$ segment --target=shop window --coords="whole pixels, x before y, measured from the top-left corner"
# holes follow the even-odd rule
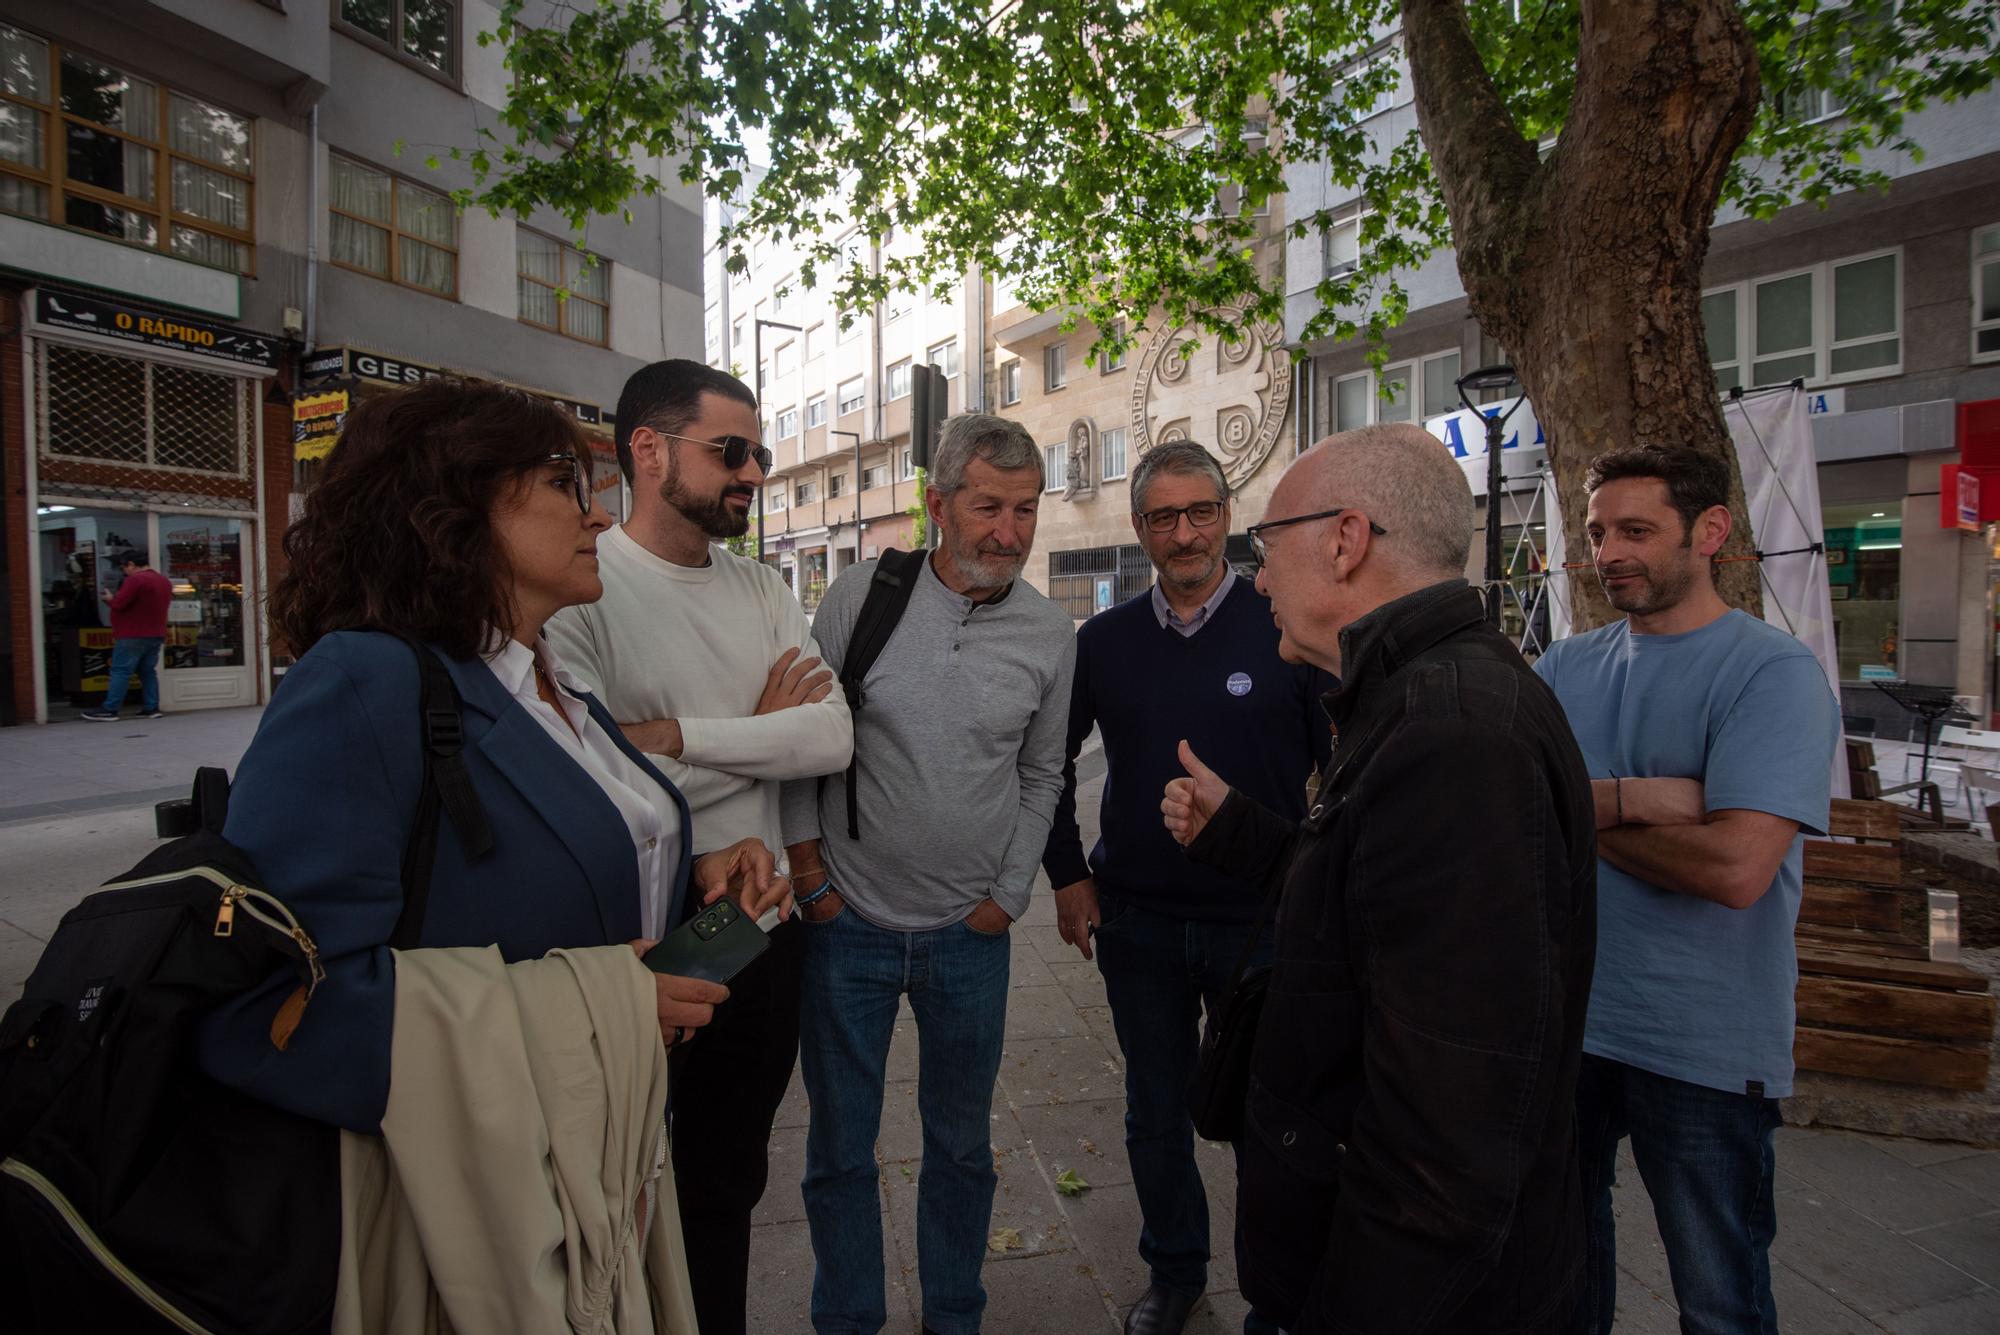
[[[448,197],[335,153],[330,159],[330,259],[334,264],[447,297],[456,297],[457,253],[456,210]]]
[[[173,254],[188,261],[246,275],[254,273],[254,154],[252,120],[6,25],[0,25],[0,209]]]
[[[250,409],[246,402],[246,382],[239,377],[50,343],[42,345],[40,361],[43,453],[51,457],[115,463],[138,469],[204,473],[239,478],[245,476]]]
[[[519,314],[521,321],[599,346],[608,345],[609,263],[528,228],[519,228],[517,249]]]
[[[335,26],[347,34],[410,63],[449,78],[457,73],[457,39],[459,0],[338,0]]]
[[[1901,675],[1899,644],[1902,511],[1901,498],[1823,506],[1824,540],[1841,681],[1853,682]]]

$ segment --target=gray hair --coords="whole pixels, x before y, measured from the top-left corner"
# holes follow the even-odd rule
[[[1038,489],[1047,485],[1043,454],[1028,431],[1018,423],[998,416],[978,413],[961,413],[944,421],[928,475],[928,484],[947,498],[965,486],[967,466],[974,457],[983,459],[993,468],[1006,472],[1033,466],[1038,474]]]
[[[1403,423],[1369,425],[1329,437],[1314,446],[1307,456],[1318,456],[1317,487],[1306,508],[1312,510],[1342,506],[1358,508],[1388,532],[1379,543],[1394,564],[1427,576],[1462,577],[1470,550],[1474,513],[1473,500],[1465,474],[1439,440],[1417,425]]]
[[[1142,498],[1156,475],[1165,474],[1206,477],[1214,486],[1220,501],[1227,502],[1232,494],[1218,460],[1205,446],[1190,440],[1178,440],[1161,444],[1142,455],[1132,472],[1129,486],[1132,510],[1135,515],[1143,514]]]

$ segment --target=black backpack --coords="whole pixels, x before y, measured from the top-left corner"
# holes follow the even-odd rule
[[[858,716],[865,702],[863,681],[893,635],[908,604],[927,553],[920,550],[906,551],[890,548],[880,556],[848,643],[838,678],[851,713]],[[855,746],[846,775],[846,794],[848,838],[859,840],[857,785],[859,747]],[[824,778],[819,782],[823,794]]]
[[[281,1048],[323,974],[309,927],[268,891],[246,856],[222,837],[229,787],[224,770],[201,769],[188,810],[194,826],[66,913],[18,999],[0,1019],[0,1289],[8,1308],[7,1329],[20,1332],[177,1331],[279,1335],[326,1330],[331,1322],[339,1248],[340,1199],[338,1129],[255,1100],[205,1076],[191,1051],[197,1027],[214,1007],[289,968],[300,982],[272,1029]],[[412,641],[419,660],[426,774],[404,862],[405,904],[391,944],[406,949],[419,941],[441,807],[449,811],[470,856],[489,850],[493,840],[462,760],[459,700],[446,668],[430,651]]]

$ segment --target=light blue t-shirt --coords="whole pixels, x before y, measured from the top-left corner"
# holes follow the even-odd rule
[[[1562,702],[1592,778],[1681,777],[1702,781],[1707,810],[1752,809],[1798,822],[1804,832],[1823,833],[1828,819],[1832,757],[1839,738],[1839,712],[1818,661],[1800,641],[1740,611],[1731,611],[1702,628],[1677,635],[1635,635],[1621,622],[1555,643],[1535,666]],[[1746,911],[1660,888],[1598,860],[1598,952],[1583,1044],[1587,1052],[1675,1079],[1740,1094],[1757,1082],[1769,1098],[1791,1093],[1796,957],[1793,937],[1801,896],[1803,834],[1786,855],[1771,888]]]

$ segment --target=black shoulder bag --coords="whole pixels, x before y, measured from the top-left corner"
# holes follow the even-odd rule
[[[858,715],[865,703],[864,680],[893,635],[908,604],[926,554],[922,551],[887,549],[879,559],[844,655],[839,678],[851,714]],[[846,795],[848,838],[859,840],[857,783],[859,747],[855,746],[846,775]],[[824,778],[819,782],[823,793]]]

